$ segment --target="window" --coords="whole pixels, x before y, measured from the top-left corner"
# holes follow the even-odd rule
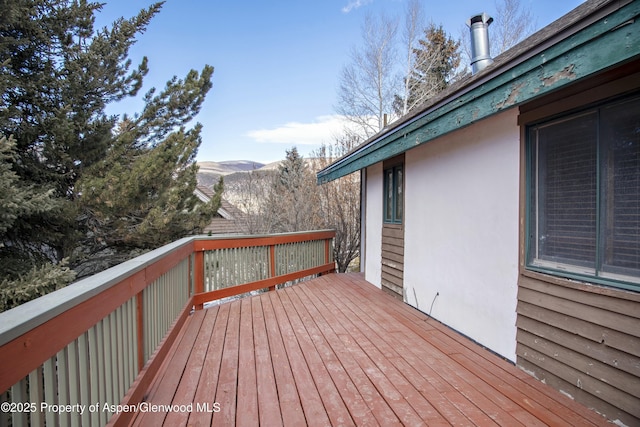
[[[403,165],[398,165],[384,170],[384,222],[391,223],[401,224],[403,216]]]
[[[640,285],[640,96],[608,103],[591,109],[528,127],[528,244],[527,263],[529,268],[570,277],[587,278],[593,281],[638,290]]]

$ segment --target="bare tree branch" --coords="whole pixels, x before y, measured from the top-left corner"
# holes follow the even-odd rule
[[[416,68],[416,58],[414,54],[420,33],[425,26],[422,7],[419,0],[410,0],[407,6],[405,18],[405,25],[402,42],[406,52],[404,76],[409,76],[415,72]],[[401,115],[405,114],[410,110],[409,101],[411,97],[411,89],[410,80],[405,77],[403,86]]]
[[[364,137],[369,137],[381,130],[384,125],[384,115],[393,113],[393,100],[399,86],[400,79],[395,71],[396,63],[395,41],[397,30],[397,22],[382,16],[378,19],[374,19],[371,15],[367,15],[362,29],[363,45],[361,49],[353,49],[351,56],[351,63],[343,68],[340,77],[340,84],[338,94],[337,112],[345,117],[356,125]]]
[[[336,230],[336,236],[334,240],[334,256],[339,272],[345,272],[353,260],[359,256],[360,244],[360,177],[358,173],[354,173],[320,186],[320,197],[321,217],[323,221],[323,228],[331,228]],[[313,153],[313,170],[319,170],[325,167],[337,158],[342,156],[357,146],[361,141],[358,136],[346,132],[343,136],[337,137],[332,145],[324,145]]]

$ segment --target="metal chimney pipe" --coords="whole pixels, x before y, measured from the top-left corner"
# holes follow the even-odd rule
[[[484,13],[476,15],[467,20],[467,25],[470,29],[471,43],[471,60],[472,74],[475,74],[494,62],[493,61],[490,55],[489,39],[488,34],[488,26],[493,22],[493,18]]]

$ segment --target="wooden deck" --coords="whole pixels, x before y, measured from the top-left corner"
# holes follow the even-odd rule
[[[194,312],[187,321],[146,396],[147,407],[134,420],[136,425],[296,426],[309,425],[373,425],[442,426],[446,425],[513,426],[590,426],[607,424],[603,418],[444,326],[365,282],[360,275],[331,274],[288,288]],[[169,412],[153,405],[176,405]]]

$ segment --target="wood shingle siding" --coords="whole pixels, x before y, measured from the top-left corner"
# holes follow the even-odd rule
[[[403,296],[404,253],[404,229],[402,225],[394,224],[384,224],[382,232],[382,289],[390,293],[394,296],[402,300]]]
[[[577,401],[602,413],[612,420],[619,420],[626,425],[640,425],[640,336],[640,295],[633,292],[577,283],[528,272],[520,277],[518,297],[517,344],[517,365],[532,373],[539,379],[571,396]]]

